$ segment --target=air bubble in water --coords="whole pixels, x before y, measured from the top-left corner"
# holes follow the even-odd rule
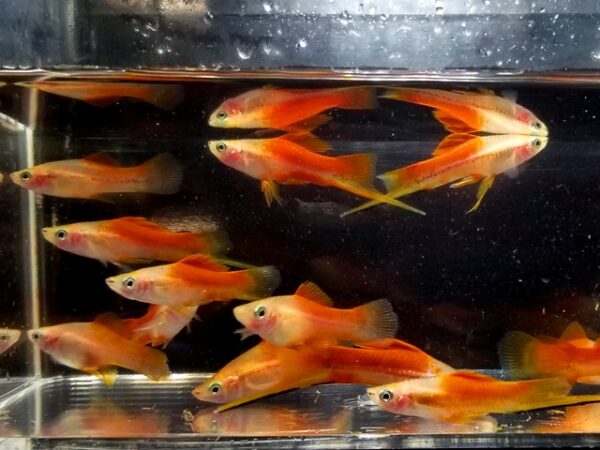
[[[307,40],[303,38],[299,39],[297,46],[301,48],[306,48],[308,44]]]

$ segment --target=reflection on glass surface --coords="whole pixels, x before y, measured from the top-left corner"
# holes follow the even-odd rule
[[[529,429],[534,432],[539,433],[600,433],[600,403],[593,403],[591,404],[567,407],[565,412],[560,410],[554,412],[550,419],[533,424]]]
[[[333,412],[315,408],[295,408],[288,405],[264,404],[254,404],[220,413],[215,413],[212,407],[199,411],[194,417],[192,424],[193,431],[201,434],[229,436],[233,435],[242,436],[309,435],[325,434],[330,435],[341,434],[350,431],[352,411],[345,409]]]
[[[168,432],[169,426],[169,416],[163,414],[159,411],[155,411],[139,409],[130,411],[121,407],[109,400],[92,400],[89,404],[66,410],[53,420],[42,428],[42,434],[49,436],[68,436],[129,437],[150,436]]]

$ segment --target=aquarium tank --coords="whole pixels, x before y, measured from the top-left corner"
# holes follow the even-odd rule
[[[7,1],[0,16],[0,167],[1,176],[0,301],[0,449],[166,448],[388,448],[596,446],[600,444],[600,170],[597,146],[599,138],[600,3],[574,0],[446,0],[404,1],[185,0]]]

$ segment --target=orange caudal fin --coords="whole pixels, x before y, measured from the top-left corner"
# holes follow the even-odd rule
[[[361,325],[357,335],[361,336],[361,340],[372,341],[382,339],[391,338],[395,336],[398,328],[398,319],[390,302],[386,299],[380,299],[355,308],[355,310],[362,319]]]
[[[212,231],[194,233],[202,247],[206,248],[206,252],[216,256],[224,255],[232,249],[232,244],[226,231],[222,230],[216,230]]]
[[[336,106],[342,109],[350,109],[354,110],[365,109],[375,109],[378,105],[375,88],[373,87],[362,86],[362,87],[343,88],[338,91],[342,94],[342,102]]]
[[[279,271],[273,266],[266,266],[247,270],[247,271],[252,281],[251,286],[243,293],[236,298],[243,300],[249,300],[249,301],[261,299],[270,296],[279,285],[281,281],[281,277]]]
[[[531,378],[539,375],[535,368],[534,352],[537,339],[530,335],[519,331],[509,331],[502,339],[498,345],[498,352],[501,366],[510,378]]]
[[[144,353],[142,357],[141,366],[138,371],[152,380],[159,381],[166,379],[170,376],[170,370],[168,366],[166,354],[159,350],[147,347],[141,346],[142,350]]]
[[[368,154],[357,154],[341,156],[336,158],[343,166],[343,172],[341,176],[344,180],[361,186],[372,187],[375,174],[375,170],[376,156],[373,154]]]
[[[170,153],[164,153],[156,156],[143,164],[141,167],[145,172],[147,183],[144,192],[160,194],[173,194],[178,192],[180,188],[183,176],[183,167]]]

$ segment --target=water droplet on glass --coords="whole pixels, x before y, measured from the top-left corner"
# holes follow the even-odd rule
[[[297,44],[298,47],[302,48],[306,48],[308,44],[307,40],[303,38],[299,39],[299,40]]]
[[[266,2],[264,2],[263,5],[263,7],[266,13],[271,13],[272,9],[272,5],[270,3]]]

